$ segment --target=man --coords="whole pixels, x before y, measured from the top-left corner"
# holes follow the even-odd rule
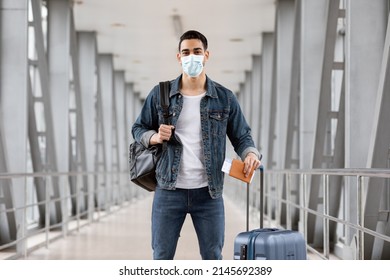
[[[227,134],[237,154],[243,159],[245,164],[244,173],[248,175],[251,168],[258,168],[260,164],[260,155],[253,142],[249,128],[235,96],[230,90],[213,81],[205,74],[204,67],[209,58],[208,46],[206,37],[197,31],[191,30],[184,33],[180,39],[177,59],[182,68],[182,74],[171,82],[169,111],[171,115],[171,125],[163,124],[162,110],[160,106],[159,90],[157,86],[151,91],[146,100],[140,114],[132,128],[132,133],[135,140],[142,143],[146,146],[153,145],[160,145],[167,140],[167,149],[163,152],[156,169],[158,183],[154,198],[152,212],[152,246],[154,259],[173,259],[181,229],[187,214],[190,214],[197,234],[202,259],[222,259],[222,250],[224,243],[225,220],[222,194],[224,174],[221,170],[225,158],[226,140]]]

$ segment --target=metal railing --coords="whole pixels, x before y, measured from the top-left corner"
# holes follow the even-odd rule
[[[16,233],[12,239],[6,242],[0,238],[0,256],[4,259],[14,259],[27,256],[29,252],[41,247],[48,246],[54,240],[65,237],[74,231],[78,231],[83,227],[98,221],[102,218],[119,210],[133,199],[145,195],[137,190],[140,188],[134,188],[128,177],[128,172],[115,173],[89,172],[72,172],[66,173],[54,172],[42,173],[14,173],[0,174],[0,186],[15,180],[24,180],[24,202],[10,208],[0,207],[0,217],[5,217],[11,215],[15,218],[17,226]],[[35,198],[31,201],[27,201],[31,194],[27,195],[29,184],[35,193],[37,186],[32,182],[26,181],[40,179],[44,181],[44,200]],[[27,217],[40,207],[45,217],[39,217],[42,222],[33,227],[29,226]],[[61,217],[59,222],[50,221],[54,203],[61,203]],[[57,197],[52,197],[53,185],[53,180],[58,180],[60,188],[62,188],[61,195]],[[72,192],[69,181],[71,178],[76,180],[77,186]],[[84,186],[85,178],[88,178],[88,186]],[[0,226],[5,227],[4,218]]]
[[[143,191],[131,186],[126,173],[75,172],[73,173],[36,173],[14,174],[0,174],[0,185],[7,180],[25,180],[25,188],[24,203],[8,209],[0,208],[0,217],[11,214],[22,217],[17,221],[22,224],[18,230],[15,239],[0,245],[0,253],[11,251],[6,258],[19,258],[25,256],[31,251],[44,246],[48,247],[50,243],[94,222],[105,216],[115,212],[125,205],[133,198],[145,195]],[[364,220],[365,215],[364,210],[367,184],[370,178],[382,178],[386,180],[390,180],[390,169],[315,169],[311,170],[265,170],[265,186],[264,205],[265,219],[269,226],[285,227],[289,229],[298,226],[293,214],[299,213],[298,229],[307,239],[308,233],[308,214],[313,215],[317,218],[322,220],[323,242],[321,250],[307,243],[307,250],[323,259],[330,259],[331,249],[329,223],[333,222],[346,228],[346,232],[352,230],[356,232],[356,250],[354,259],[364,259],[364,235],[369,235],[386,242],[390,242],[390,236],[381,233],[366,227]],[[344,217],[330,215],[329,210],[330,203],[329,194],[331,188],[341,186],[334,186],[330,184],[329,176],[340,176],[345,179],[350,177],[355,178],[354,187],[356,191],[355,199],[348,200],[357,205],[356,222]],[[321,176],[322,202],[322,210],[309,208],[310,180],[314,176]],[[45,197],[39,201],[27,202],[27,180],[38,178],[45,180]],[[69,189],[68,179],[78,177],[79,185],[74,192],[70,192],[57,198],[51,198],[52,180],[56,178],[66,180],[60,187]],[[227,177],[225,193],[234,199],[237,204],[245,204],[246,191],[245,184],[236,188],[231,186],[240,185],[237,180]],[[260,208],[258,175],[254,177],[251,187],[250,203],[253,215],[258,217]],[[30,210],[38,207],[44,207],[44,223],[38,227],[32,228],[27,228],[27,218]],[[50,222],[51,208],[55,202],[64,204],[61,222],[56,223]],[[99,181],[99,177],[123,176],[123,180],[118,180],[116,184],[112,184],[113,180]],[[83,176],[88,176],[89,182],[87,191],[83,191]],[[32,246],[29,241],[38,236],[42,238]],[[347,209],[351,206],[347,203],[339,206]],[[82,200],[87,202],[81,211]],[[102,203],[98,203],[99,197],[103,197]],[[350,186],[352,182],[348,182],[343,185]],[[283,224],[281,217],[285,217]],[[112,197],[115,192],[117,197]],[[100,184],[106,182],[105,186]]]
[[[390,242],[390,237],[365,226],[365,207],[368,181],[372,178],[380,178],[387,180],[386,184],[389,188],[390,169],[370,169],[321,169],[299,170],[269,170],[265,171],[264,218],[268,222],[268,226],[299,230],[307,241],[308,233],[308,215],[312,215],[317,219],[322,220],[322,246],[307,244],[308,251],[323,259],[329,259],[332,251],[331,245],[330,222],[342,227],[345,235],[355,234],[356,242],[352,259],[364,259],[365,235],[369,235],[384,242]],[[353,186],[355,196],[339,204],[339,213],[346,212],[353,203],[356,208],[356,221],[342,215],[331,215],[329,210],[331,203],[329,196],[330,188],[345,187]],[[320,187],[322,198],[321,206],[314,209],[309,207],[310,184],[314,176],[321,176]],[[233,189],[230,185],[239,185],[235,179],[227,178],[225,192],[238,204],[245,202],[245,185]],[[250,201],[253,217],[259,216],[260,205],[259,200],[259,176],[255,176],[250,191]],[[330,184],[330,176],[340,177],[344,180],[342,184],[338,186]],[[374,188],[369,191],[381,191]],[[351,244],[345,244],[347,248]],[[296,216],[299,216],[298,222]]]

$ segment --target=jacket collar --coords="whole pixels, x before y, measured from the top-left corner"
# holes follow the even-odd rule
[[[217,92],[215,87],[215,83],[206,75],[206,96],[212,97],[213,98],[217,98]],[[170,96],[171,97],[175,95],[180,94],[180,87],[182,76],[182,74],[175,79],[176,80],[171,81],[171,85]]]

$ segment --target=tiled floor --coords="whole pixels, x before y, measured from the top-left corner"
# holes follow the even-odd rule
[[[26,259],[45,260],[97,260],[106,259],[119,260],[123,259],[132,260],[145,260],[153,258],[150,243],[150,215],[151,211],[152,195],[143,199],[135,201],[127,207],[120,210],[114,214],[101,219],[100,222],[84,227],[78,232],[56,241],[50,244],[48,248],[41,248],[30,253]],[[245,211],[240,209],[225,197],[226,227],[225,246],[223,252],[224,259],[232,259],[234,239],[239,232],[245,230]],[[196,260],[200,259],[197,240],[190,217],[188,216],[182,230],[177,250],[175,259],[182,260]]]

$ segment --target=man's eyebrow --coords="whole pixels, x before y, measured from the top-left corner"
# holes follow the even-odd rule
[[[187,52],[191,50],[187,48],[186,49],[182,49],[181,52]],[[202,48],[200,47],[192,49],[195,51],[202,50]]]

